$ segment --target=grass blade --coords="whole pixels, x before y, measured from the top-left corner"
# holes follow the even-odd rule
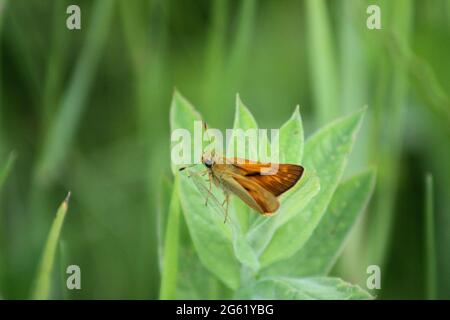
[[[70,199],[70,192],[59,208],[50,230],[43,253],[42,259],[37,273],[35,289],[32,295],[32,299],[39,300],[44,300],[49,298],[51,281],[51,276],[60,235],[64,220],[68,207],[69,197]]]
[[[317,113],[316,119],[319,124],[323,124],[336,117],[338,113],[338,91],[337,84],[338,84],[336,63],[334,59],[335,55],[331,37],[330,26],[328,22],[326,3],[322,0],[307,0],[306,5],[307,26],[308,32],[309,63],[311,70],[315,102]]]
[[[247,0],[245,1],[241,1],[240,5],[238,23],[236,29],[235,38],[233,39],[233,43],[230,54],[230,57],[227,75],[231,85],[231,81],[236,81],[238,86],[241,81],[242,69],[245,68],[245,63],[249,56],[248,57],[251,42],[250,40],[253,33],[256,7],[256,1],[252,0]]]
[[[434,208],[433,204],[434,200],[433,193],[433,178],[431,174],[427,174],[425,178],[425,232],[426,254],[426,295],[427,299],[433,300],[437,298],[437,277],[436,252],[434,224]]]
[[[379,173],[379,180],[376,187],[376,201],[374,211],[369,222],[371,227],[368,230],[369,246],[367,262],[371,264],[376,264],[382,266],[385,262],[387,250],[390,244],[391,234],[395,213],[394,209],[396,194],[399,182],[398,177],[400,158],[402,147],[402,136],[405,125],[403,115],[407,106],[408,84],[407,77],[402,66],[394,64],[389,72],[392,75],[389,83],[390,87],[389,104],[391,106],[387,112],[385,108],[386,102],[380,100],[381,104],[376,106],[378,113],[385,115],[379,124],[379,129],[382,133],[384,138],[377,150],[379,157],[378,163]],[[409,41],[411,33],[413,13],[413,6],[411,1],[403,1],[389,2],[392,13],[392,28],[398,39],[402,39],[403,45],[409,45]]]
[[[1,168],[0,169],[0,193],[2,190],[2,188],[13,167],[16,157],[16,156],[15,151],[11,152],[5,165]],[[6,263],[5,243],[4,239],[0,238],[0,286],[3,287],[2,285],[4,268],[5,268]],[[2,213],[0,210],[0,225],[3,229],[3,227],[4,222]],[[1,291],[0,293],[0,300],[1,298]]]
[[[13,151],[12,151],[9,156],[7,161],[3,168],[0,171],[0,191],[8,176],[11,171],[15,161],[16,157],[16,153]]]
[[[225,49],[228,11],[228,0],[214,0],[211,9],[212,20],[208,36],[208,43],[206,46],[205,58],[204,79],[205,87],[203,101],[203,105],[217,105],[224,99],[223,96],[221,79],[220,75],[224,72]]]
[[[73,76],[62,100],[59,110],[46,138],[40,160],[38,164],[36,173],[38,181],[45,181],[52,178],[57,172],[63,161],[65,156],[71,145],[75,133],[86,105],[86,101],[94,76],[96,68],[100,59],[103,45],[109,33],[111,20],[113,11],[114,1],[106,0],[98,0],[94,5],[92,19],[92,25],[89,26],[85,45],[82,51]]]

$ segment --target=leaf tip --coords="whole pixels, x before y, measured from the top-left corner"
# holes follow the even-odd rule
[[[301,119],[300,109],[300,105],[297,104],[294,111],[292,116],[291,119]]]
[[[342,118],[341,119],[342,120],[346,119],[347,121],[351,121],[351,122],[355,121],[355,129],[354,134],[356,134],[359,130],[362,125],[367,109],[367,105],[366,105],[354,112],[349,115]],[[339,119],[337,120],[338,122],[339,120]]]
[[[176,87],[173,88],[172,99],[172,103],[176,101],[183,100],[184,98],[181,94]]]
[[[66,209],[67,210],[71,196],[71,191],[68,191],[68,193],[65,198],[62,205],[63,205],[64,209]]]
[[[235,107],[236,115],[239,115],[240,111],[241,113],[243,109],[245,110],[246,108],[242,101],[239,93],[236,93]]]
[[[236,98],[236,107],[235,111],[234,128],[258,128],[256,120],[251,112],[248,108],[242,101],[240,97],[239,93],[237,93]]]

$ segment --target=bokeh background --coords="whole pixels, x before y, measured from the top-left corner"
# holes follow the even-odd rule
[[[368,111],[351,160],[348,174],[368,165],[378,166],[376,191],[364,216],[354,229],[343,254],[332,273],[365,287],[367,265],[381,265],[382,289],[375,294],[382,299],[435,298],[433,283],[437,283],[437,297],[450,299],[450,58],[450,0],[416,1],[311,0],[303,1],[211,0],[189,1],[162,0],[134,1],[0,0],[0,169],[15,156],[11,171],[0,189],[0,296],[7,299],[28,298],[48,231],[58,206],[70,189],[72,196],[56,261],[52,298],[157,298],[159,289],[159,267],[157,215],[161,181],[170,178],[169,134],[169,108],[172,94],[175,87],[197,107],[211,127],[226,128],[232,125],[235,95],[237,91],[263,128],[277,128],[290,116],[296,104],[300,105],[307,136],[328,121],[368,105]],[[65,291],[65,266],[76,263],[82,269],[82,291]],[[80,5],[82,30],[66,29],[66,7],[71,4]],[[366,26],[368,4],[378,4],[381,9],[382,30],[369,30]],[[432,195],[434,230],[426,231],[425,191]],[[429,172],[433,179],[433,188],[426,188],[425,177]]]

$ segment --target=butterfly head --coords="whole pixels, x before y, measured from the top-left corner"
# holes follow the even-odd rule
[[[202,158],[202,163],[209,169],[214,165],[214,161],[212,157],[208,157],[204,156]]]
[[[207,152],[202,155],[202,163],[209,169],[211,169],[213,165],[214,165],[216,161],[215,160],[215,153],[213,149],[211,152]]]

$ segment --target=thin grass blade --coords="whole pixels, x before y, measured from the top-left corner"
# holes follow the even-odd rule
[[[37,273],[35,289],[32,294],[32,299],[39,300],[45,300],[49,298],[50,294],[51,278],[56,252],[60,237],[60,235],[63,224],[68,208],[68,204],[70,196],[70,192],[66,198],[60,206],[57,212],[49,233],[43,253],[41,262]]]

